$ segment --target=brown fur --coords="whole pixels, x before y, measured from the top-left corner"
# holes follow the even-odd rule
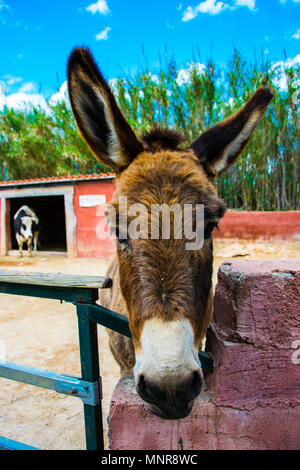
[[[212,249],[210,240],[206,241],[202,251],[185,251],[185,240],[147,240],[131,240],[130,256],[119,249],[118,260],[114,260],[107,275],[114,278],[113,290],[109,296],[106,292],[101,292],[101,301],[109,308],[129,317],[132,334],[135,347],[139,347],[139,340],[144,321],[158,315],[166,320],[171,319],[188,318],[193,325],[195,333],[195,343],[199,347],[211,318],[211,303]],[[118,200],[120,195],[127,196],[128,205],[139,202],[150,208],[152,204],[197,204],[205,203],[205,212],[207,220],[218,220],[225,213],[225,205],[217,197],[214,189],[195,157],[191,151],[164,151],[153,154],[143,152],[135,160],[118,178],[117,189],[113,202]],[[133,348],[128,340],[115,333],[110,333],[110,345],[123,373],[131,371],[135,361]]]
[[[145,149],[154,152],[159,151],[164,149],[171,150],[176,150],[179,146],[181,144],[185,141],[185,137],[181,133],[168,129],[156,129],[143,136],[142,140],[145,146]]]

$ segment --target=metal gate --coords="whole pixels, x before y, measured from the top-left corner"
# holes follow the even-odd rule
[[[104,450],[102,410],[101,404],[102,394],[102,389],[99,362],[97,328],[98,324],[131,338],[128,319],[97,304],[99,289],[111,287],[112,283],[110,278],[91,276],[77,276],[58,274],[29,273],[17,271],[0,270],[0,293],[52,299],[73,303],[75,305],[78,321],[79,346],[81,363],[81,377],[60,374],[0,360],[0,377],[56,391],[56,392],[81,399],[83,403],[85,424],[86,446],[87,450]],[[31,450],[35,448],[0,436],[0,449]],[[212,358],[200,350],[199,355],[203,370],[212,371]]]

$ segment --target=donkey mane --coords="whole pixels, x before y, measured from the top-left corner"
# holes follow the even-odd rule
[[[148,133],[142,137],[142,140],[145,145],[147,150],[153,153],[162,150],[177,150],[179,145],[185,141],[185,138],[180,132],[169,129],[163,129],[157,128]]]

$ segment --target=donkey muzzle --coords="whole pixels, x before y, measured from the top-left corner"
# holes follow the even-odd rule
[[[141,338],[141,347],[135,351],[136,355],[136,363],[134,369],[135,382],[137,392],[153,412],[166,419],[177,419],[186,417],[192,409],[193,401],[200,393],[202,386],[202,374],[201,365],[198,355],[198,349],[194,344],[194,332],[190,321],[185,318],[174,321],[164,321],[153,318],[144,322]]]
[[[196,370],[187,373],[183,378],[178,378],[174,376],[167,377],[159,383],[152,380],[141,374],[138,378],[136,389],[140,396],[146,403],[151,411],[162,418],[167,419],[182,419],[189,415],[193,406],[194,400],[199,394],[202,388],[202,376],[200,370]]]

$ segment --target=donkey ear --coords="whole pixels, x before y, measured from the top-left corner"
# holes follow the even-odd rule
[[[244,107],[235,114],[227,119],[219,123],[201,135],[191,146],[192,149],[197,156],[207,172],[209,176],[215,176],[227,170],[235,161],[247,143],[251,135],[264,113],[273,96],[271,89],[267,87],[263,87],[258,90],[244,106]]]
[[[116,171],[119,172],[126,168],[130,163],[142,150],[142,146],[137,139],[133,131],[121,112],[111,91],[108,85],[102,76],[89,50],[85,48],[75,48],[69,57],[67,70],[69,95],[72,108],[76,121],[82,136],[98,159]]]

